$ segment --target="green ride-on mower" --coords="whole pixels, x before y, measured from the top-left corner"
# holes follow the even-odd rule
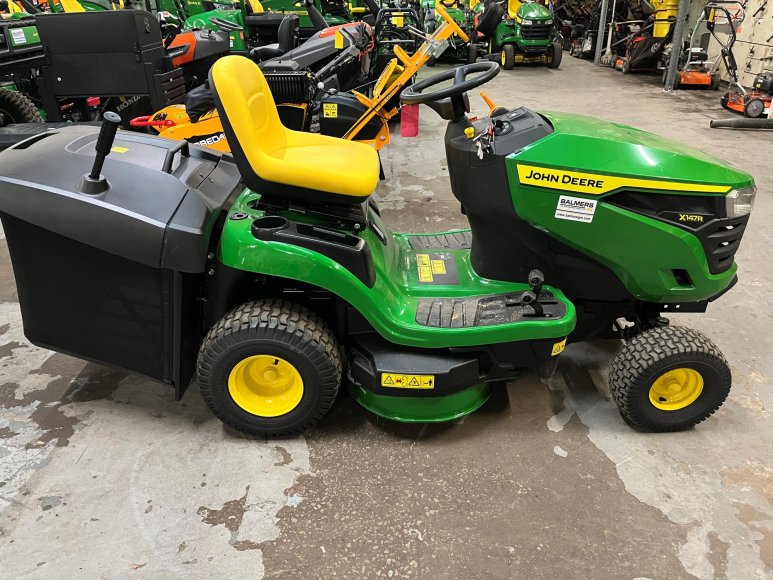
[[[518,64],[543,64],[551,68],[558,68],[562,58],[561,38],[556,29],[552,12],[543,4],[530,0],[507,0],[499,2],[491,2],[480,17],[477,30],[487,42],[487,58],[497,55],[503,68],[508,71]]]
[[[250,59],[232,54],[215,62],[209,80],[234,157],[140,133],[116,132],[119,116],[107,112],[101,130],[81,125],[44,133],[0,153],[0,214],[12,260],[26,336],[33,344],[128,370],[174,386],[179,398],[195,375],[205,401],[220,419],[240,431],[265,436],[294,436],[312,427],[326,415],[343,384],[371,412],[400,422],[450,421],[480,408],[496,385],[530,370],[549,377],[567,343],[596,337],[624,340],[611,368],[609,388],[625,420],[640,431],[673,431],[691,427],[714,413],[728,395],[732,379],[727,361],[710,339],[687,327],[668,325],[664,312],[701,312],[737,282],[735,256],[756,195],[753,177],[696,150],[629,127],[578,115],[496,107],[487,117],[470,120],[467,92],[493,78],[501,68],[494,61],[462,65],[406,87],[403,102],[428,105],[448,122],[445,144],[452,190],[469,220],[470,230],[426,234],[393,233],[370,198],[380,174],[375,149],[361,143],[285,129],[261,70]]]

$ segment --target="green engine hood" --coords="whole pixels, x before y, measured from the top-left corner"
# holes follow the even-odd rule
[[[702,184],[741,187],[749,185],[753,182],[752,176],[731,166],[727,162],[680,143],[628,126],[574,114],[549,112],[543,114],[555,128],[555,132],[523,149],[516,157],[518,163],[526,162],[541,166],[555,167],[582,172],[616,175],[641,179],[672,180]]]
[[[524,2],[517,11],[517,16],[522,19],[539,20],[552,18],[552,14],[550,10],[543,5],[535,2]]]

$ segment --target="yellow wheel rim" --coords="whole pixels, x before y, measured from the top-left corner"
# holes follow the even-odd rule
[[[506,62],[506,54],[504,48],[503,49],[501,55],[501,64],[504,66]]]
[[[255,355],[242,360],[233,367],[228,379],[228,389],[233,401],[243,410],[254,415],[264,417],[277,417],[292,411],[301,401],[304,390],[302,377],[293,365],[281,358],[270,355]]]
[[[674,411],[686,408],[696,400],[702,392],[704,384],[702,374],[691,368],[677,368],[663,374],[654,381],[649,392],[649,399],[652,405],[661,410],[668,411]]]

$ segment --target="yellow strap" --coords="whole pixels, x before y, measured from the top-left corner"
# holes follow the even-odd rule
[[[72,13],[85,12],[85,10],[81,4],[76,0],[60,0],[60,3],[65,13]]]

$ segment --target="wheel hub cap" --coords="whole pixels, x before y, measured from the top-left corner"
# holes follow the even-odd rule
[[[281,358],[270,355],[255,355],[242,360],[235,365],[229,374],[228,383],[229,394],[235,403],[243,410],[254,415],[265,417],[276,417],[292,411],[300,402],[303,396],[304,389],[302,377],[293,365]]]
[[[683,409],[693,403],[700,395],[703,389],[704,381],[701,373],[691,368],[684,367],[672,370],[665,373],[654,381],[649,392],[649,399],[652,405],[661,410],[672,411]]]

